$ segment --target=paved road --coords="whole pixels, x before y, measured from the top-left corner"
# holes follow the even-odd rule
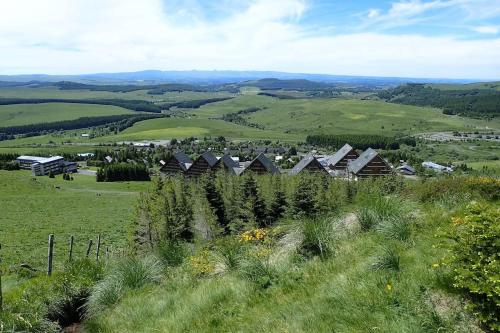
[[[78,168],[77,173],[80,174],[91,176],[96,176],[97,172],[92,170],[80,169],[79,170]]]

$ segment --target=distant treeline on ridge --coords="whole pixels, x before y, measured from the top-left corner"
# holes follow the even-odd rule
[[[493,89],[446,90],[438,89],[421,84],[410,84],[379,92],[378,96],[386,101],[395,103],[419,106],[429,106],[443,109],[443,114],[453,114],[472,117],[496,117],[500,116],[500,92]]]
[[[406,144],[412,146],[416,146],[416,140],[412,137],[399,138],[393,137],[388,137],[377,135],[359,135],[353,134],[335,135],[320,134],[316,135],[307,135],[306,141],[308,144],[322,147],[330,147],[336,149],[340,149],[347,141],[355,148],[363,150],[370,148],[377,149],[390,149],[392,150],[399,149],[400,144]]]

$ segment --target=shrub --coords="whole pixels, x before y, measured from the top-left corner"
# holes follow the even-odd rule
[[[277,271],[273,268],[268,259],[269,258],[261,258],[254,256],[250,256],[242,261],[240,268],[241,275],[245,278],[254,283],[262,288],[266,288],[270,287],[273,283],[277,281],[278,275]]]
[[[500,318],[498,314],[500,310],[500,292],[498,276],[500,269],[500,209],[492,205],[476,203],[472,203],[467,208],[463,216],[456,216],[452,218],[452,224],[448,236],[455,241],[450,245],[451,253],[449,264],[454,273],[454,286],[462,290],[467,294],[471,301],[468,306],[481,322],[493,330],[500,330]]]
[[[409,218],[401,217],[403,218],[394,218],[386,219],[378,225],[377,224],[376,230],[385,236],[392,239],[402,241],[407,241],[411,238],[413,226]]]
[[[361,207],[357,212],[357,216],[362,229],[363,230],[370,230],[375,227],[391,238],[395,237],[396,239],[408,237],[411,230],[408,204],[397,198],[377,196],[371,196],[362,200]]]
[[[163,263],[166,266],[174,267],[182,264],[187,254],[188,250],[185,243],[178,241],[164,241],[166,242],[161,242],[158,246],[157,250],[157,254],[159,258]]]

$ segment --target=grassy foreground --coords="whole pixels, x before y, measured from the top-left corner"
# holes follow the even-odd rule
[[[106,244],[116,249],[126,244],[126,236],[130,226],[131,217],[138,192],[146,188],[147,182],[113,183],[97,183],[94,176],[74,175],[74,181],[64,181],[59,174],[54,180],[47,177],[32,178],[30,171],[0,171],[0,240],[3,265],[14,267],[25,262],[44,271],[47,252],[47,239],[49,234],[55,234],[55,261],[58,265],[66,260],[70,235],[75,235],[75,257],[83,256],[89,239],[94,239],[101,233]]]

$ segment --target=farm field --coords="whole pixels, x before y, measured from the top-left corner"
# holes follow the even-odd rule
[[[0,127],[4,127],[20,125],[24,125],[75,119],[82,117],[91,117],[138,113],[131,110],[115,106],[107,105],[81,104],[65,103],[44,103],[42,104],[27,104],[5,105],[0,105]]]
[[[64,181],[59,174],[54,180],[47,177],[37,177],[35,181],[29,171],[0,171],[0,244],[2,244],[2,262],[7,266],[27,263],[38,269],[44,269],[46,259],[48,234],[55,234],[55,262],[59,266],[67,257],[69,235],[75,235],[75,257],[83,257],[89,239],[96,239],[97,234],[102,234],[104,246],[110,246],[115,249],[127,243],[127,234],[131,226],[131,218],[138,193],[146,188],[150,182],[96,183],[95,177],[75,174],[73,181]]]

